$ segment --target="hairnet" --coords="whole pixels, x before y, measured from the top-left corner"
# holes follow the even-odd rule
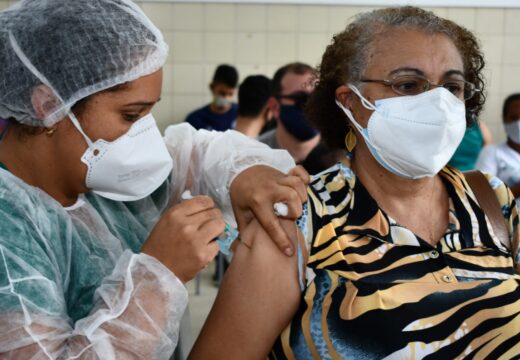
[[[155,72],[164,64],[169,49],[161,33],[131,0],[23,0],[0,13],[0,90],[0,117],[12,118],[21,123],[38,126],[50,126],[64,118],[76,102],[95,93]],[[40,85],[46,85],[50,90],[52,101],[50,106],[39,119],[32,105],[34,90]]]

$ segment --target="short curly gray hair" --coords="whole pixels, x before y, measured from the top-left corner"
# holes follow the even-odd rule
[[[468,123],[473,123],[482,109],[485,99],[484,89],[485,85],[482,72],[485,62],[477,39],[471,32],[451,21],[437,16],[432,12],[411,6],[380,9],[358,15],[353,22],[348,25],[344,31],[334,36],[331,44],[327,46],[318,70],[318,79],[315,90],[310,99],[307,106],[307,116],[321,132],[322,136],[329,146],[336,148],[344,148],[344,138],[348,129],[348,123],[344,114],[335,104],[335,91],[338,87],[347,83],[357,83],[362,77],[368,61],[373,42],[378,36],[392,28],[415,28],[427,33],[439,33],[447,35],[453,41],[463,60],[465,79],[475,85],[482,91],[478,92],[470,99],[466,101],[467,117]]]

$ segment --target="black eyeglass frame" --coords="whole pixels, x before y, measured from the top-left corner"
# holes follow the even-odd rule
[[[279,99],[289,99],[294,101],[295,105],[299,108],[303,109],[305,106],[311,94],[303,91],[299,91],[297,92],[285,95],[280,95],[276,97]]]

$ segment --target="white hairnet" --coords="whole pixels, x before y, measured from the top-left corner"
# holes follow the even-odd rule
[[[21,123],[37,126],[50,126],[64,118],[77,101],[98,92],[152,73],[160,69],[166,60],[168,48],[161,33],[131,0],[23,0],[0,13],[0,118],[12,118]],[[51,91],[53,101],[40,120],[32,105],[33,90],[40,85],[46,85]]]

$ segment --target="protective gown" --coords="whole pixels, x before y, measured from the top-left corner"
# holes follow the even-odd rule
[[[33,359],[125,359],[129,358],[152,359],[167,359],[174,351],[178,337],[179,323],[187,303],[187,292],[184,286],[172,272],[155,259],[139,252],[151,229],[168,206],[177,203],[180,195],[187,188],[194,194],[209,194],[231,217],[228,189],[236,174],[253,165],[268,164],[286,173],[294,164],[287,152],[272,150],[233,131],[222,133],[195,130],[186,124],[168,127],[165,134],[165,141],[174,160],[174,169],[169,179],[149,197],[135,202],[115,202],[90,193],[83,194],[73,206],[65,208],[41,190],[25,183],[4,169],[0,169],[0,344],[1,358]]]

